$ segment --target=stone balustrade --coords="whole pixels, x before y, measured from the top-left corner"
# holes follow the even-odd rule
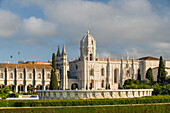
[[[111,98],[131,98],[136,97],[151,96],[152,94],[153,89],[123,89],[119,90],[37,90],[38,95],[40,100],[47,99],[94,99]]]

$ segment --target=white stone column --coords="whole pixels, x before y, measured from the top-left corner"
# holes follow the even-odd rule
[[[16,84],[15,89],[17,93],[18,91],[18,86]]]

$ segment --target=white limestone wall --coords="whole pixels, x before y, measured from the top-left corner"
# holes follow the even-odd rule
[[[105,91],[99,90],[37,90],[38,95],[40,100],[47,99],[94,99],[111,98],[130,98],[139,97],[148,96],[152,96],[152,93],[153,89],[128,89],[124,90],[103,90]]]

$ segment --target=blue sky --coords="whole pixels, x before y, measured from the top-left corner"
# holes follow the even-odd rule
[[[170,60],[170,53],[169,49],[170,45],[170,0],[61,0],[0,0],[0,53],[1,51],[0,62],[5,62],[9,61],[15,63],[19,60],[18,52],[19,50],[21,54],[19,59],[27,61],[29,60],[42,61],[46,61],[50,59],[53,52],[57,52],[57,46],[60,45],[60,50],[65,43],[68,55],[68,59],[72,59],[79,56],[79,52],[80,40],[83,38],[88,28],[95,39],[97,43],[97,52],[100,57],[106,57],[110,56],[113,58],[121,58],[122,54],[125,57],[127,51],[129,54],[130,58],[139,58],[145,56],[151,56],[158,57],[162,55],[165,59]],[[12,54],[13,59],[9,58]]]

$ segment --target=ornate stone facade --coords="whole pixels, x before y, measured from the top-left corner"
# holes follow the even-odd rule
[[[128,55],[128,52],[125,59],[123,57],[120,59],[113,59],[109,57],[107,58],[98,58],[100,57],[96,55],[96,42],[92,36],[88,31],[81,41],[80,42],[80,57],[74,60],[67,62],[67,56],[66,51],[64,45],[62,53],[60,53],[60,49],[58,47],[58,51],[56,57],[57,66],[60,71],[61,79],[60,87],[63,89],[72,89],[76,86],[78,90],[84,90],[88,89],[97,90],[104,90],[107,88],[113,90],[118,88],[118,84],[123,85],[125,80],[128,79],[137,79],[137,75],[138,71],[139,68],[142,76],[142,79],[145,79],[147,69],[152,68],[153,68],[154,78],[155,81],[157,77],[157,73],[155,68],[159,66],[159,59],[152,57],[145,57],[138,59],[130,59]],[[164,61],[166,67],[170,67],[170,61]],[[170,68],[166,68],[167,73],[167,77],[168,76],[170,72]]]
[[[137,79],[138,68],[140,71],[143,79],[145,80],[146,72],[149,68],[153,68],[153,74],[155,82],[157,79],[157,72],[159,64],[159,59],[152,57],[145,57],[138,59],[130,59],[127,53],[126,58],[117,59],[109,58],[111,57],[105,58],[100,58],[96,54],[96,42],[92,36],[88,31],[80,42],[80,57],[74,60],[67,62],[67,55],[64,44],[60,54],[60,49],[58,46],[58,51],[56,55],[57,74],[59,83],[59,87],[64,90],[67,89],[74,89],[75,87],[79,90],[103,90],[108,89],[113,90],[118,89],[118,85],[123,85],[126,79]],[[27,92],[28,87],[33,87],[44,90],[49,88],[51,72],[52,67],[50,65],[40,64],[16,64],[0,63],[0,88],[5,85],[9,85],[13,89]],[[164,61],[166,69],[167,76],[170,76],[170,61]]]

